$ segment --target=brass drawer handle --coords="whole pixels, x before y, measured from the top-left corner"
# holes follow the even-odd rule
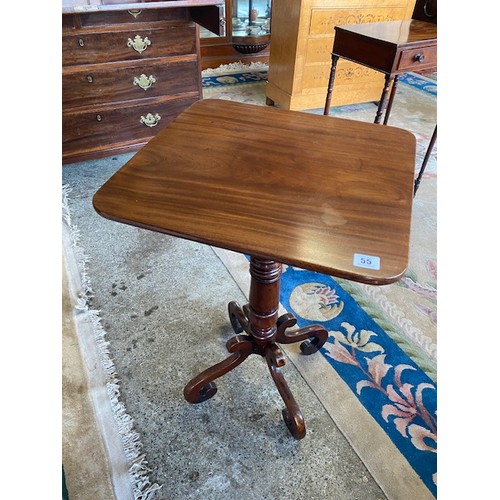
[[[153,127],[156,126],[161,119],[161,116],[157,113],[154,115],[150,113],[149,113],[145,116],[147,117],[141,116],[140,118],[140,122],[149,127]]]
[[[151,87],[156,81],[156,78],[152,75],[151,74],[148,78],[145,74],[142,74],[138,77],[134,77],[133,84],[140,87],[141,88],[145,91]]]
[[[414,61],[420,63],[422,63],[423,62],[425,58],[424,54],[420,53],[419,53],[414,56]]]
[[[136,35],[133,40],[130,38],[128,38],[127,45],[129,47],[131,47],[139,53],[141,53],[146,50],[149,45],[151,45],[151,41],[146,36],[143,40],[139,35]]]
[[[136,18],[141,14],[142,10],[140,9],[133,9],[126,11],[135,18]]]

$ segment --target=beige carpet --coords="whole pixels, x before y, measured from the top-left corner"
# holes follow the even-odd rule
[[[108,361],[102,351],[105,344],[96,341],[97,314],[81,304],[81,298],[84,294],[81,272],[77,259],[78,250],[67,251],[76,244],[67,225],[63,224],[62,299],[62,456],[68,493],[71,500],[110,500],[116,498],[125,500],[134,499],[134,493],[129,474],[130,465],[125,453],[112,406],[113,396],[110,392],[105,367]]]
[[[62,441],[62,458],[65,470],[69,498],[85,500],[109,500],[114,498],[114,494],[111,481],[111,472],[108,466],[108,458],[106,453],[90,396],[89,381],[87,377],[87,370],[82,359],[80,347],[73,318],[73,311],[75,306],[69,286],[65,260],[63,257],[62,268],[62,370],[63,375],[62,388],[62,420],[63,424]]]

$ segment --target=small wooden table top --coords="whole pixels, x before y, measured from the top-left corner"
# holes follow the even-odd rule
[[[336,26],[333,50],[334,54],[388,74],[397,74],[412,71],[425,70],[435,68],[437,64],[437,24],[410,19],[406,20]]]
[[[197,102],[181,114],[136,154],[99,189],[93,198],[94,207],[100,215],[116,221],[335,276],[373,284],[390,283],[400,278],[406,269],[408,261],[415,158],[415,139],[412,133],[393,127],[384,127],[367,123],[226,101],[209,99]]]

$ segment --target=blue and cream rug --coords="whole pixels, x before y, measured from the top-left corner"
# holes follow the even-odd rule
[[[299,326],[315,323],[322,323],[329,332],[329,337],[321,352],[330,365],[339,375],[363,406],[386,433],[431,491],[436,494],[437,403],[436,398],[436,384],[429,377],[332,277],[285,266],[281,296],[281,300],[285,308],[297,317]]]

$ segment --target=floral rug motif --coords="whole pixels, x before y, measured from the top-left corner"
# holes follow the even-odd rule
[[[262,81],[266,82],[268,73],[267,71],[254,71],[252,72],[246,72],[236,73],[228,75],[212,76],[202,76],[202,86],[206,88],[214,86],[227,85],[233,85],[241,83],[250,83]]]
[[[297,318],[299,327],[319,322],[329,331],[329,337],[321,352],[331,366],[349,386],[354,394],[387,434],[415,470],[432,493],[436,496],[437,448],[437,386],[420,368],[332,277],[293,267],[283,266],[281,304]]]
[[[404,83],[412,86],[418,89],[431,94],[437,96],[437,82],[426,78],[414,73],[408,73],[400,75],[399,80],[400,83]]]

